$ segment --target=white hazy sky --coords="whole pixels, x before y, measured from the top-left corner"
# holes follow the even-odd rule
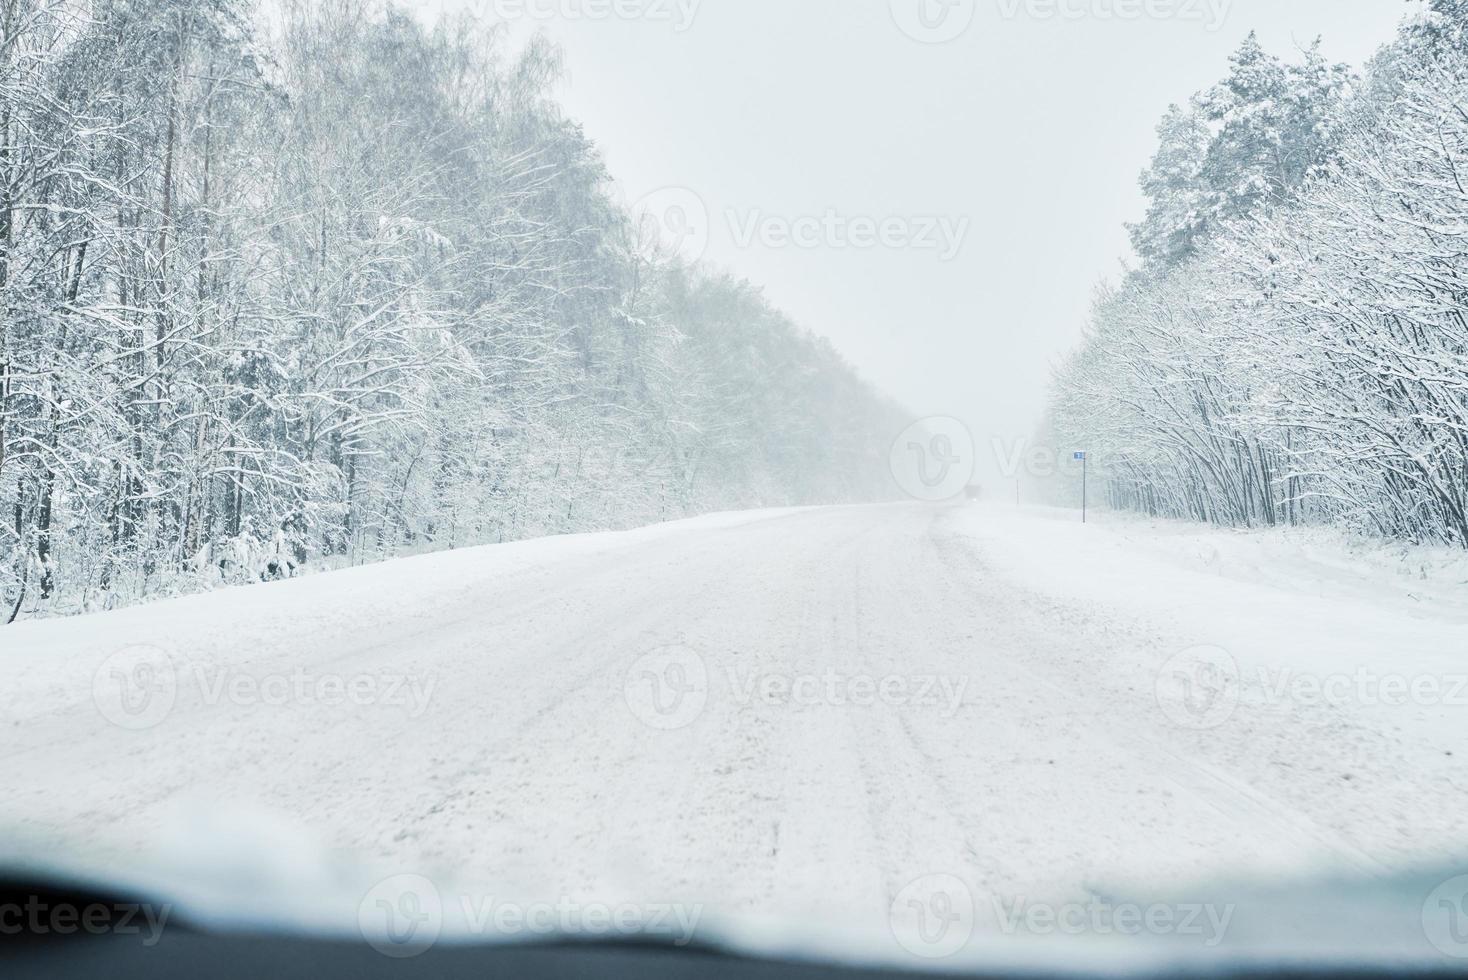
[[[641,16],[607,16],[613,0],[418,0],[422,14],[463,7],[512,19],[516,32],[543,31],[564,49],[568,70],[561,101],[597,143],[628,201],[667,186],[691,189],[709,210],[708,259],[763,286],[768,296],[802,325],[831,339],[861,371],[918,415],[947,414],[964,418],[981,443],[1030,435],[1041,412],[1052,363],[1080,336],[1095,283],[1115,276],[1130,250],[1123,224],[1144,210],[1136,182],[1154,147],[1153,127],[1167,106],[1220,79],[1230,54],[1252,29],[1272,52],[1287,52],[1323,35],[1328,56],[1359,65],[1388,38],[1409,6],[1402,0],[614,0]],[[971,222],[963,248],[951,261],[926,249],[742,245],[728,219],[822,217],[830,211],[848,218],[939,216]],[[946,30],[969,26],[947,43],[919,43],[902,30],[921,6]],[[1106,13],[1147,4],[1168,16],[1122,19]],[[692,4],[692,21],[683,26],[678,6]],[[1057,6],[1079,16],[1047,16]]]

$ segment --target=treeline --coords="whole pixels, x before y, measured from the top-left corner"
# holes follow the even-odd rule
[[[1143,266],[1117,287],[1100,291],[1086,340],[1057,373],[1049,425],[1058,444],[1088,446],[1105,473],[1109,498],[1115,507],[1239,526],[1329,522],[1376,535],[1468,545],[1468,42],[1468,0],[1433,0],[1412,6],[1399,35],[1359,76],[1322,58],[1318,46],[1289,63],[1266,54],[1252,37],[1235,55],[1226,80],[1169,112],[1159,128],[1160,149],[1142,181],[1151,207],[1131,233]]]
[[[0,0],[0,620],[96,608],[145,597],[292,574],[304,565],[654,521],[719,508],[868,498],[886,493],[886,443],[897,414],[823,342],[791,325],[747,284],[661,258],[655,234],[614,205],[597,151],[547,94],[557,74],[556,53],[539,43],[513,53],[496,27],[465,18],[427,30],[409,15],[372,0],[289,2],[265,21],[247,0]]]

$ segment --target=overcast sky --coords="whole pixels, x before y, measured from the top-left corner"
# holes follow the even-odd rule
[[[1330,57],[1359,65],[1390,36],[1408,6],[1401,0],[419,0],[424,14],[463,6],[513,20],[516,32],[542,30],[564,48],[568,71],[561,100],[597,143],[628,202],[669,187],[651,201],[696,226],[684,246],[761,285],[772,300],[805,327],[829,337],[863,373],[919,415],[952,414],[965,420],[981,443],[1031,434],[1040,415],[1052,363],[1080,335],[1095,283],[1115,275],[1130,251],[1123,225],[1143,212],[1135,180],[1154,149],[1154,126],[1167,106],[1220,79],[1228,57],[1252,28],[1272,52],[1294,50],[1322,34]],[[960,230],[967,232],[955,255],[950,245]]]

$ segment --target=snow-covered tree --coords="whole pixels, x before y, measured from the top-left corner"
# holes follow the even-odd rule
[[[511,52],[501,29],[466,16],[428,28],[381,0],[300,0],[261,20],[249,0],[0,0],[0,621],[295,573],[302,566],[671,518],[714,507],[853,499],[886,493],[884,453],[897,413],[828,348],[789,324],[749,285],[648,255],[634,222],[614,204],[598,151],[549,96],[559,57],[540,40]]]
[[[1309,84],[1291,86],[1288,72],[1246,44],[1227,82],[1199,103],[1222,125],[1210,145],[1199,186],[1239,191],[1196,206],[1211,217],[1182,248],[1148,254],[1146,267],[1099,300],[1088,337],[1057,374],[1050,426],[1067,441],[1096,445],[1113,504],[1234,525],[1305,521],[1342,523],[1367,533],[1468,545],[1468,183],[1468,52],[1452,40],[1465,8],[1445,0],[1405,26],[1401,37],[1378,56],[1367,79],[1337,110],[1316,111],[1344,90],[1341,73],[1313,54],[1305,60]],[[1178,137],[1168,158],[1186,179],[1194,160]],[[1175,112],[1163,130],[1177,134],[1182,123]]]

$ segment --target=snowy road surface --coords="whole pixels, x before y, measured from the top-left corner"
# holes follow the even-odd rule
[[[1461,814],[1468,811],[1468,693],[1459,684],[1468,615],[1451,600],[1425,602],[1405,584],[1369,588],[1327,564],[1251,567],[1248,536],[1170,536],[1129,525],[1080,527],[1065,515],[1000,507],[895,505],[724,515],[623,534],[581,536],[430,556],[70,620],[28,623],[0,630],[2,826],[26,854],[114,855],[136,863],[210,861],[254,877],[316,874],[340,857],[507,895],[701,903],[709,908],[815,921],[882,918],[911,883],[952,875],[981,895],[1069,901],[1125,884],[1178,884],[1222,873],[1278,875],[1324,868],[1371,877],[1464,851]]]

